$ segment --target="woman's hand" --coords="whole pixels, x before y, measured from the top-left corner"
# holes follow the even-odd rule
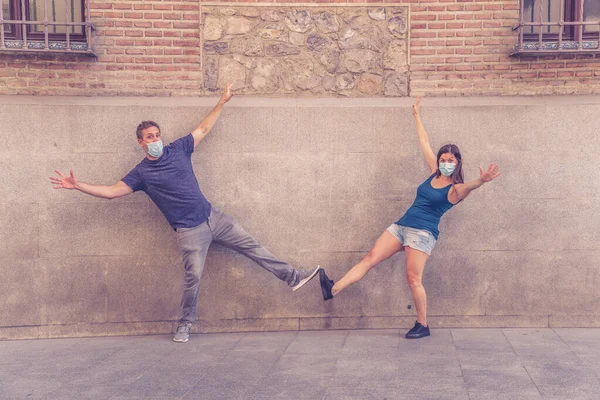
[[[419,95],[416,100],[414,106],[413,104],[412,108],[413,115],[415,118],[420,116],[420,108],[421,98]]]
[[[484,172],[483,168],[479,167],[480,171],[480,180],[484,182],[489,182],[502,174],[499,172],[499,166],[496,164],[490,164],[490,165],[486,171]]]

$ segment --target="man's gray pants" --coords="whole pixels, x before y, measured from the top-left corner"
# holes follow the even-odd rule
[[[183,314],[180,322],[192,322],[196,320],[197,304],[199,295],[200,281],[202,275],[209,246],[213,241],[238,252],[249,258],[270,272],[290,286],[296,284],[299,279],[299,273],[288,264],[277,259],[244,230],[235,219],[213,206],[209,218],[205,222],[196,227],[190,228],[177,228],[177,241],[183,260],[185,271],[184,290],[181,303]]]

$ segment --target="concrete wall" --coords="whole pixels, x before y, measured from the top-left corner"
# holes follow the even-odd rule
[[[48,178],[56,168],[65,172],[71,168],[81,181],[109,185],[120,179],[143,158],[133,132],[138,121],[151,118],[159,123],[168,142],[192,130],[213,105],[216,99],[168,98],[46,98],[21,96],[0,98],[0,168],[3,177],[0,189],[0,338],[20,338],[169,332],[178,318],[183,272],[173,233],[158,210],[142,192],[109,202],[71,191],[51,189]],[[442,219],[440,240],[425,270],[424,283],[428,291],[431,326],[600,326],[599,211],[600,181],[597,177],[600,100],[595,97],[425,99],[422,114],[435,148],[452,141],[463,150],[467,179],[477,178],[478,166],[497,161],[504,173],[498,180],[484,186]],[[213,131],[192,156],[202,190],[213,204],[232,214],[274,254],[299,266],[323,265],[336,280],[361,258],[385,228],[403,214],[414,198],[416,186],[429,175],[418,148],[410,107],[412,99],[315,100],[233,98]],[[416,314],[405,278],[403,254],[395,255],[334,301],[323,303],[317,281],[296,293],[245,258],[215,246],[209,253],[200,299],[196,331],[280,330],[411,326]]]

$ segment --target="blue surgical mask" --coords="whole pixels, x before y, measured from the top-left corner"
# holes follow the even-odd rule
[[[439,169],[442,175],[446,176],[447,177],[451,176],[454,171],[456,167],[456,163],[440,163],[439,165]]]
[[[148,152],[149,155],[157,158],[161,156],[163,152],[163,145],[162,140],[160,141],[154,142],[147,144]]]

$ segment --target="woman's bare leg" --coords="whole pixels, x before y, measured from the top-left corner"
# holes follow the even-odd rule
[[[372,248],[362,260],[351,269],[348,272],[345,276],[335,283],[332,289],[332,294],[335,296],[343,290],[362,279],[370,269],[399,251],[403,249],[402,243],[393,235],[389,231],[384,231],[382,235],[378,238]]]
[[[417,313],[417,320],[422,326],[427,326],[427,299],[426,292],[422,284],[422,278],[424,267],[429,256],[423,252],[406,246],[406,266],[407,280],[414,300]]]

